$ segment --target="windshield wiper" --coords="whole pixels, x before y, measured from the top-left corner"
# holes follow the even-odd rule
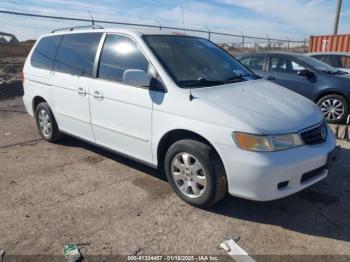
[[[246,81],[254,79],[258,79],[261,77],[251,74],[239,74],[234,76],[233,76],[229,78],[224,82],[227,83],[232,83]],[[250,78],[247,78],[248,77]]]
[[[212,80],[204,78],[200,78],[196,80],[182,80],[177,82],[178,85],[182,87],[204,87],[211,86],[220,85],[224,84],[224,82],[219,80]]]
[[[320,70],[323,72],[334,75],[344,75],[348,73],[340,70],[332,71],[334,70]]]
[[[177,85],[181,87],[206,87],[220,85],[231,83],[241,82],[250,80],[254,79],[258,79],[261,77],[251,74],[239,74],[229,78],[224,81],[220,80],[216,80],[204,78],[199,78],[196,80],[182,80],[177,82]]]

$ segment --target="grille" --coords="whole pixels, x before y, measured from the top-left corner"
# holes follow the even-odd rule
[[[327,137],[327,126],[326,122],[323,122],[323,123],[316,127],[305,131],[300,132],[300,135],[305,144],[312,145],[323,143],[326,141]]]

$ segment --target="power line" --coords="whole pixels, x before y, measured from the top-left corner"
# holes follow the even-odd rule
[[[0,13],[7,14],[17,15],[30,17],[43,18],[49,18],[59,20],[65,20],[83,22],[91,22],[91,18],[89,19],[85,18],[69,17],[58,16],[38,14],[31,13],[17,12],[10,11],[4,10],[0,10]],[[133,26],[144,28],[159,28],[159,25],[156,25],[136,23],[121,22],[108,20],[97,20],[96,18],[95,23],[110,24],[116,25]],[[163,29],[176,30],[184,30],[188,32],[197,33],[209,33],[205,30],[194,29],[188,28],[182,28],[170,26],[162,26]],[[241,37],[241,35],[221,32],[215,31],[210,31],[211,34],[214,35],[234,37]],[[245,35],[245,38],[249,39],[262,40],[267,40],[266,38],[254,36]],[[280,39],[271,38],[268,36],[268,41],[285,41]],[[292,42],[296,42],[302,43],[305,41],[298,40]]]

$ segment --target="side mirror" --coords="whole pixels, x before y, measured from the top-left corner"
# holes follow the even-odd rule
[[[160,79],[153,77],[152,76],[150,83],[150,90],[164,93],[167,93],[167,90],[163,83]]]
[[[149,87],[150,85],[151,78],[145,71],[137,69],[127,69],[123,74],[123,82],[128,85],[143,87]]]
[[[313,75],[315,74],[308,69],[301,69],[303,70],[300,70],[296,73],[300,76],[311,77],[315,76]]]

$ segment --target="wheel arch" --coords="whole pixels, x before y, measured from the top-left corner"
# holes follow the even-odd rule
[[[213,149],[218,156],[221,162],[222,162],[220,155],[211,142],[203,136],[195,132],[189,130],[183,129],[173,129],[164,134],[159,141],[157,148],[157,164],[158,168],[163,169],[165,155],[167,151],[168,148],[177,141],[184,139],[188,139],[190,138],[204,143],[208,145],[213,148]]]
[[[35,115],[36,108],[38,105],[39,104],[42,102],[46,102],[47,104],[47,101],[41,96],[35,96],[32,101],[32,106],[33,112]]]
[[[317,95],[315,99],[314,100],[315,104],[316,103],[322,98],[328,95],[338,95],[344,97],[349,104],[349,98],[343,93],[337,90],[330,89],[332,90],[326,90]]]

